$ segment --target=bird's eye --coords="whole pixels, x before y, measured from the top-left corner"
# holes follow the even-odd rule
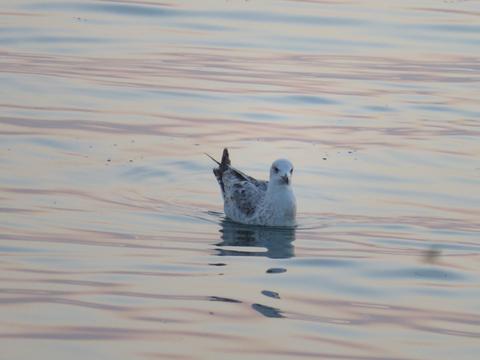
[[[290,171],[290,174],[294,173],[293,172],[293,167]]]
[[[276,167],[273,168],[273,169],[275,173],[278,173],[279,171],[280,170]]]

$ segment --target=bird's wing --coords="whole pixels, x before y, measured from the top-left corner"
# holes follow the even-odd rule
[[[257,180],[249,176],[244,174],[233,168],[231,168],[223,173],[222,180],[224,187],[224,198],[225,202],[230,202],[230,205],[234,207],[245,216],[249,216],[253,214],[263,199],[267,190],[268,182]]]
[[[224,201],[225,207],[242,216],[248,216],[253,214],[265,196],[268,182],[257,180],[245,174],[231,165],[228,149],[225,148],[223,152],[221,162],[218,161],[208,154],[205,154],[220,166],[212,170],[213,171],[221,188]]]

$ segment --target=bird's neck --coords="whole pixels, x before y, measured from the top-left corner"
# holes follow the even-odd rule
[[[283,206],[290,206],[295,204],[295,198],[292,187],[290,185],[270,183],[268,187],[266,196],[265,200],[274,205]]]
[[[283,193],[293,193],[292,187],[291,185],[276,183],[274,181],[270,181],[268,184],[267,193],[278,193],[276,194]]]

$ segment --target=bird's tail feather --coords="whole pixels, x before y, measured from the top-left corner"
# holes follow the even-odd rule
[[[206,153],[204,154],[207,156],[220,166],[217,166],[219,167],[213,169],[213,172],[217,179],[220,185],[222,190],[222,194],[223,194],[225,190],[223,182],[223,173],[229,169],[230,167],[231,162],[229,158],[228,148],[225,148],[223,151],[222,158],[221,162],[218,161],[210,155]]]
[[[221,162],[220,162],[214,158],[214,157],[207,153],[203,153],[218,165],[224,171],[230,166],[231,162],[229,158],[229,155],[228,150],[226,147],[223,151],[222,158]]]
[[[223,175],[227,170],[231,170],[232,172],[238,179],[250,181],[257,181],[239,170],[231,166],[231,162],[229,156],[228,148],[224,148],[221,162],[218,161],[210,155],[206,153],[204,154],[207,156],[217,164],[220,165],[212,170],[222,190],[222,195],[224,195],[225,189],[223,179]]]
[[[229,157],[229,153],[227,148],[224,148],[222,156],[222,158],[220,166],[226,168],[231,165],[231,162]]]
[[[220,162],[214,158],[214,157],[207,153],[204,153],[204,154],[217,164],[219,165],[219,168],[223,171],[227,170],[231,163],[229,156],[228,149],[226,148],[224,148],[222,156],[221,162]]]

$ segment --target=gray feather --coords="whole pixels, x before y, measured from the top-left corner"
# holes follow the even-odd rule
[[[249,216],[253,214],[265,196],[268,184],[268,181],[260,181],[250,177],[239,176],[235,169],[224,173],[223,178],[224,190],[224,198],[226,203],[231,203],[226,205],[232,205],[240,212],[244,215]]]
[[[221,163],[208,154],[206,155],[220,166],[212,170],[221,188],[226,207],[232,208],[245,216],[249,216],[253,214],[263,199],[267,190],[268,182],[259,180],[245,174],[231,165],[228,150],[225,148],[223,152]]]

